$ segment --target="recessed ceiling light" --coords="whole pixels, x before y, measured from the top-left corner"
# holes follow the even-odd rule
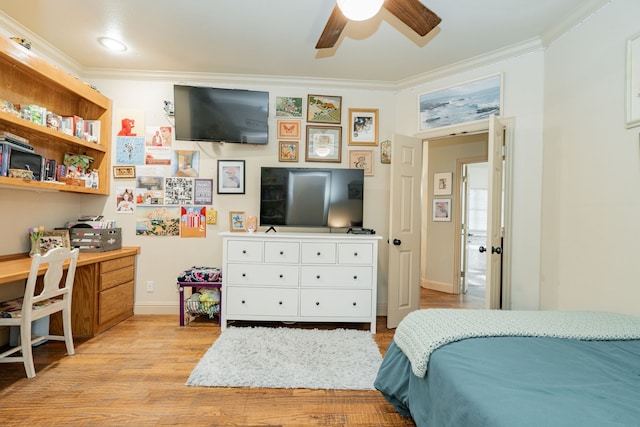
[[[123,43],[117,40],[107,37],[100,37],[98,40],[100,44],[110,50],[117,51],[126,51],[127,49],[126,45]]]

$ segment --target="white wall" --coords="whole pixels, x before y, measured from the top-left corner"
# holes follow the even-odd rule
[[[615,0],[573,30],[553,43],[547,52],[545,67],[543,218],[541,281],[541,307],[547,309],[598,309],[640,314],[640,289],[635,258],[640,252],[640,177],[639,128],[625,129],[625,40],[639,31],[640,2],[636,0]]]
[[[447,76],[400,91],[396,98],[397,113],[396,122],[396,133],[408,135],[419,135],[418,120],[418,98],[420,94],[459,84],[498,73],[503,73],[503,116],[515,118],[515,123],[511,150],[508,154],[513,172],[510,206],[505,207],[511,210],[511,235],[505,243],[505,249],[512,258],[510,309],[537,309],[539,305],[539,289],[541,214],[539,209],[541,196],[542,146],[542,117],[544,53],[541,49],[536,51],[473,70]]]
[[[605,309],[640,314],[640,291],[632,258],[639,253],[640,175],[639,128],[627,130],[624,125],[625,39],[639,31],[640,3],[635,0],[614,0],[553,43],[545,52],[541,49],[467,71],[444,73],[407,86],[397,92],[305,84],[293,80],[290,87],[280,83],[223,84],[213,79],[199,84],[266,90],[273,96],[303,96],[311,93],[343,96],[343,111],[351,107],[380,108],[380,140],[390,139],[393,133],[418,135],[418,95],[496,73],[503,73],[504,116],[514,118],[513,143],[509,155],[513,172],[510,204],[511,232],[507,249],[512,257],[511,284],[511,309]],[[209,226],[207,239],[153,238],[135,237],[133,216],[114,214],[115,197],[87,196],[0,189],[3,210],[0,214],[0,254],[28,251],[27,228],[41,224],[52,228],[82,213],[97,212],[116,218],[124,230],[124,244],[143,246],[138,261],[136,299],[136,312],[177,312],[176,273],[194,264],[220,264],[220,240],[216,233],[227,230],[227,211],[258,212],[257,167],[277,164],[275,123],[272,119],[270,143],[266,148],[237,145],[207,146],[202,153],[201,168],[203,177],[215,177],[215,160],[219,158],[247,160],[247,192],[246,196],[214,195],[214,208],[218,210],[219,225]],[[172,80],[88,79],[114,101],[114,108],[144,109],[148,126],[166,124],[161,102],[172,97]],[[378,151],[375,160],[375,176],[366,179],[365,226],[388,238],[389,166],[380,164]],[[380,306],[386,305],[388,247],[381,242],[378,293]],[[156,292],[149,294],[143,289],[147,279],[156,281]],[[343,141],[343,158],[347,157],[349,147]]]
[[[136,280],[136,313],[178,313],[178,297],[175,284],[176,275],[186,268],[196,265],[221,266],[221,240],[217,233],[228,230],[228,211],[244,211],[249,215],[259,215],[259,175],[261,166],[348,167],[348,149],[361,149],[369,147],[348,147],[346,121],[348,108],[379,108],[380,141],[392,136],[394,113],[393,93],[368,90],[347,90],[343,88],[270,86],[264,83],[231,83],[212,80],[198,81],[198,85],[270,91],[271,108],[269,125],[270,131],[269,144],[265,146],[238,144],[198,143],[177,141],[172,148],[200,149],[200,178],[214,178],[215,188],[218,159],[246,160],[246,195],[219,195],[214,191],[212,208],[218,210],[218,224],[207,225],[207,238],[145,237],[135,236],[135,215],[115,213],[115,188],[124,181],[112,180],[112,195],[105,201],[96,201],[94,211],[100,212],[103,204],[105,218],[115,218],[123,229],[123,245],[141,246],[141,253],[138,257]],[[306,163],[304,159],[305,129],[303,120],[300,144],[300,161],[296,163],[280,163],[278,159],[275,111],[275,96],[294,96],[306,98],[308,94],[342,95],[343,121],[342,163]],[[194,83],[186,81],[152,81],[91,79],[101,92],[113,100],[114,114],[120,109],[144,110],[146,126],[168,125],[173,120],[166,117],[163,108],[163,100],[173,100],[173,83]],[[388,202],[388,166],[380,163],[379,148],[375,147],[374,176],[365,178],[365,198],[364,227],[373,228],[386,239]],[[383,310],[386,305],[387,262],[388,252],[385,244],[380,243],[379,260],[379,305]],[[155,292],[146,293],[146,283],[149,279],[155,281]],[[119,129],[119,124],[114,119],[113,136]],[[280,232],[288,231],[280,227]]]

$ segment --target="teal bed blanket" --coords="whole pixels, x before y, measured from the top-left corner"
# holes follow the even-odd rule
[[[462,338],[464,327],[450,329],[440,334],[445,337],[439,345],[413,346],[427,352],[422,355],[428,358],[422,376],[395,338],[386,353],[374,385],[401,414],[412,417],[418,426],[512,427],[545,426],[640,426],[640,339],[634,339],[636,324],[640,325],[640,319],[624,315],[574,313],[573,320],[567,321],[575,326],[563,329],[566,336],[555,336],[557,329],[539,329],[536,334],[530,330],[509,334],[499,326],[493,334],[489,333],[488,322],[478,319],[472,328],[476,332]],[[592,320],[606,318],[612,323],[594,329]],[[584,329],[583,322],[593,326]],[[447,312],[445,318],[456,314]],[[512,328],[520,323],[515,319]]]

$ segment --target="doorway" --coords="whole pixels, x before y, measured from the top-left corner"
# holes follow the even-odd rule
[[[484,301],[486,282],[486,254],[481,252],[481,248],[486,248],[487,242],[488,182],[488,161],[461,160],[459,170],[461,174],[461,185],[460,192],[461,196],[460,211],[461,224],[460,259],[459,293],[468,295]]]
[[[461,251],[452,247],[460,242],[460,230],[453,227],[456,221],[442,222],[441,217],[434,222],[432,217],[434,201],[433,174],[456,171],[456,163],[432,162],[432,146],[441,145],[445,147],[455,138],[476,135],[486,136],[486,146],[480,153],[461,153],[454,159],[484,156],[488,162],[486,282],[485,289],[485,309],[509,308],[510,259],[509,253],[502,250],[503,243],[508,245],[510,237],[509,231],[512,169],[507,154],[513,140],[513,119],[501,119],[491,115],[487,121],[473,122],[445,129],[439,129],[411,137],[395,134],[393,140],[390,188],[388,297],[387,302],[387,328],[395,328],[405,315],[420,308],[420,289],[427,288],[454,294],[458,293],[459,258]],[[454,212],[458,213],[459,194],[455,191],[448,197]],[[457,182],[452,188],[460,188]]]
[[[467,250],[468,244],[473,245],[484,235],[486,236],[488,166],[483,175],[471,165],[487,163],[488,155],[488,135],[485,131],[471,135],[459,135],[425,141],[424,152],[423,191],[424,198],[422,208],[428,215],[423,215],[422,230],[421,283],[423,287],[452,294],[466,294],[468,280],[464,275],[468,271],[467,264],[472,261],[472,267],[477,266],[480,257],[487,254],[471,253]],[[433,217],[434,202],[444,200],[450,205],[451,215],[447,221],[436,221]],[[436,186],[435,178],[443,173],[451,173],[453,179],[449,189],[444,194]],[[465,182],[469,168],[473,169],[472,182]],[[468,237],[470,230],[465,230],[464,226],[470,226],[475,236]],[[484,206],[477,205],[484,199]],[[485,225],[480,225],[479,221],[484,221]]]

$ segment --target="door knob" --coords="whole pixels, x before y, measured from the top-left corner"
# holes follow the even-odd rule
[[[394,239],[393,242],[394,245],[397,246],[401,245],[401,240],[398,239]]]
[[[479,248],[479,252],[482,253],[486,252],[486,247],[484,246],[480,246]]]
[[[501,254],[502,252],[502,248],[500,247],[492,247],[491,252],[496,254]]]

